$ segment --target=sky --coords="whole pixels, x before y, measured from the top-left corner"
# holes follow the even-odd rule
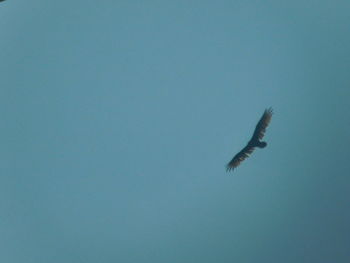
[[[350,138],[350,29],[349,1],[334,0],[200,1],[140,1],[81,1],[8,0],[0,4],[0,110],[1,114],[0,133],[0,261],[10,263],[150,262],[155,263],[225,262],[350,263],[350,178],[348,170]],[[225,165],[247,142],[264,110],[271,106],[275,112],[265,137],[268,147],[258,150],[230,174],[226,172]]]

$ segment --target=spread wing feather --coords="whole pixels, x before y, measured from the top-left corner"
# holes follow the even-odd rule
[[[261,118],[256,126],[254,133],[252,137],[251,141],[254,141],[261,140],[264,136],[266,129],[270,122],[273,114],[273,112],[272,108],[269,108],[265,110]]]
[[[241,162],[245,160],[245,159],[251,155],[255,148],[256,147],[253,147],[248,144],[247,146],[242,149],[239,153],[237,153],[227,165],[226,170],[228,171],[232,170],[238,166],[239,166]]]

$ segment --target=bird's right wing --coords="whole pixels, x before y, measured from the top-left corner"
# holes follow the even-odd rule
[[[255,148],[249,145],[245,146],[240,152],[233,157],[231,161],[227,164],[226,169],[228,171],[232,170],[238,166],[239,166],[241,162],[245,160],[245,159],[251,155]]]
[[[270,122],[273,114],[273,112],[272,108],[269,108],[265,110],[261,118],[256,126],[252,139],[254,141],[261,140],[264,136],[266,129]]]

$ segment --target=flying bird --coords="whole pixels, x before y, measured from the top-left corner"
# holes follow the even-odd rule
[[[273,114],[273,112],[272,108],[269,108],[265,110],[256,127],[252,137],[246,146],[238,153],[233,157],[231,161],[227,164],[226,169],[228,171],[232,170],[240,165],[240,163],[250,156],[255,149],[255,147],[262,148],[266,147],[267,143],[263,141],[261,141],[264,136],[266,129],[270,122]]]

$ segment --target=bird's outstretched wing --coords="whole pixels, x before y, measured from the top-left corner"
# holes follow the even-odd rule
[[[245,160],[245,159],[251,155],[255,148],[248,144],[247,146],[242,149],[239,153],[237,153],[227,165],[226,168],[227,171],[233,170],[235,168],[240,165],[241,162]]]
[[[264,136],[266,129],[270,122],[273,114],[273,112],[272,108],[269,108],[265,110],[261,118],[256,126],[254,133],[252,137],[251,141],[256,141],[261,140]]]

